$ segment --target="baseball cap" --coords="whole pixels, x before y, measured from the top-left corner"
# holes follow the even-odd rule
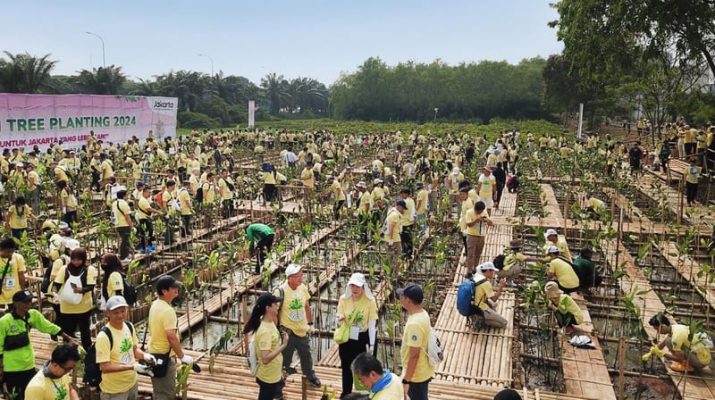
[[[548,229],[546,232],[546,236],[558,235],[557,231],[554,229]]]
[[[558,254],[560,252],[558,248],[555,246],[550,246],[547,251],[548,254]]]
[[[32,300],[33,296],[31,292],[27,290],[23,290],[15,293],[12,298],[13,302],[28,302]]]
[[[363,274],[361,273],[353,273],[350,278],[348,282],[348,285],[354,285],[360,287],[364,287],[366,280]]]
[[[383,182],[381,179],[377,178],[375,180],[374,178],[373,184],[375,185],[379,184]]]
[[[296,274],[300,271],[302,267],[296,264],[289,264],[286,268],[285,273],[286,277],[289,277]]]
[[[498,271],[498,270],[493,263],[489,261],[482,264],[481,264],[477,267],[480,273],[481,272],[485,272],[490,270],[494,271]]]
[[[420,304],[423,302],[424,294],[422,288],[418,285],[413,283],[409,283],[403,288],[396,289],[399,296],[403,296],[410,299],[415,303]]]
[[[159,295],[165,290],[176,287],[176,288],[181,287],[182,283],[174,278],[174,277],[170,275],[166,275],[158,279],[156,286],[156,290]]]
[[[122,307],[128,307],[128,304],[123,296],[116,295],[109,298],[106,303],[106,310],[113,310]]]
[[[366,188],[366,185],[364,181],[359,181],[356,185],[356,187],[361,188]]]
[[[265,293],[261,295],[260,295],[256,302],[255,308],[256,306],[257,308],[262,309],[275,303],[279,303],[283,301],[283,299],[274,295],[271,293]]]

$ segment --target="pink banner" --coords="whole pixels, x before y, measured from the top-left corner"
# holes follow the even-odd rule
[[[78,148],[85,144],[90,131],[94,131],[96,137],[107,142],[120,143],[128,141],[133,135],[142,140],[147,139],[151,130],[155,140],[176,135],[176,118],[178,106],[178,98],[160,97],[97,95],[33,95],[0,93],[0,148],[24,148],[28,151],[37,145],[42,151],[53,144],[61,141],[64,148]]]

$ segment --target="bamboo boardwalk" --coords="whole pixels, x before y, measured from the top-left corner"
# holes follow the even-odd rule
[[[687,206],[683,193],[671,187],[661,180],[660,176],[656,175],[651,171],[649,173],[644,173],[639,177],[637,185],[641,192],[658,204],[662,203],[676,215],[680,215],[680,208],[682,204],[683,209],[682,218],[691,225],[704,225],[710,228],[715,224],[715,214],[704,205]]]
[[[715,308],[715,284],[712,280],[708,280],[707,275],[703,270],[700,264],[687,255],[681,255],[677,246],[672,241],[661,241],[658,245],[658,249],[660,253],[668,262],[672,266],[692,285],[693,289],[703,296],[704,299],[709,303],[711,307]]]

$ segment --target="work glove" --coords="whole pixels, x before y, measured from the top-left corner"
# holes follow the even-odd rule
[[[148,353],[144,353],[143,358],[143,359],[147,364],[151,365],[155,365],[156,363],[156,359],[152,354]]]
[[[154,376],[152,369],[150,366],[138,363],[135,363],[133,366],[134,371],[135,371],[140,374],[145,375],[152,377]]]
[[[184,364],[193,364],[193,362],[194,362],[192,357],[188,355],[183,355],[185,356],[181,358],[181,363]]]

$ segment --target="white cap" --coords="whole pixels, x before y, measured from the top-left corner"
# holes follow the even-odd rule
[[[547,249],[547,253],[550,254],[558,254],[560,252],[558,248],[555,246],[551,246]]]
[[[546,236],[558,235],[557,231],[554,229],[548,229],[546,232]]]
[[[116,295],[109,298],[106,303],[106,310],[110,311],[121,307],[128,307],[128,304],[123,296]]]
[[[359,181],[356,185],[356,187],[361,188],[366,188],[366,185],[364,181]]]
[[[381,179],[377,178],[375,180],[374,178],[373,184],[375,185],[379,184],[383,182]]]
[[[67,238],[64,241],[64,243],[65,247],[71,251],[75,249],[80,247],[80,244],[78,240],[77,239]]]
[[[490,270],[494,271],[498,271],[498,270],[493,263],[489,261],[482,264],[481,264],[477,267],[480,273],[481,272],[485,272]]]
[[[366,282],[365,276],[361,273],[353,273],[350,278],[348,282],[348,286],[350,285],[354,285],[360,287],[364,287]]]
[[[286,268],[285,273],[287,278],[288,277],[289,277],[298,273],[299,273],[302,267],[296,264],[289,264]]]

